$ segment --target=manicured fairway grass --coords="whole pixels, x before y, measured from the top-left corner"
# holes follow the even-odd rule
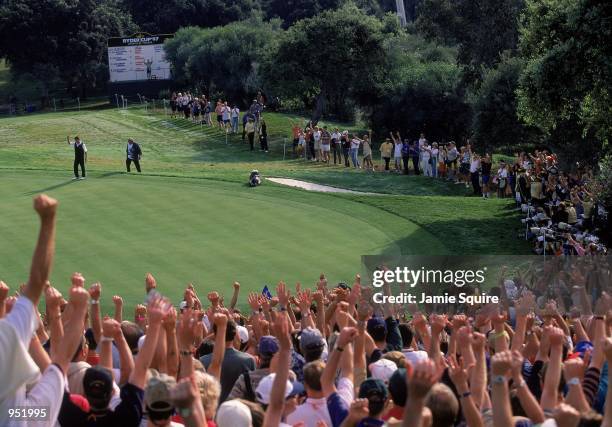
[[[327,274],[331,283],[349,279],[360,270],[360,256],[370,254],[494,254],[525,253],[527,247],[514,237],[518,221],[508,200],[482,200],[466,197],[466,188],[424,178],[365,173],[283,157],[283,146],[289,127],[288,115],[266,114],[271,144],[271,153],[250,152],[238,136],[226,136],[220,131],[136,109],[124,111],[104,110],[44,114],[0,120],[0,277],[14,287],[25,280],[38,226],[31,207],[32,195],[45,191],[61,201],[53,282],[65,291],[71,272],[80,270],[89,282],[100,280],[104,288],[103,309],[110,309],[110,296],[116,292],[124,296],[128,310],[143,299],[143,276],[149,270],[157,276],[163,292],[177,299],[186,283],[193,281],[201,293],[217,289],[229,299],[233,280],[241,281],[244,293],[282,280],[312,285],[321,271]],[[254,189],[245,186],[249,171],[255,167],[268,176],[291,177],[365,191],[384,192],[387,196],[335,195],[312,193],[269,183]],[[89,178],[85,181],[71,182],[72,151],[65,142],[66,135],[79,134],[89,147]],[[144,152],[142,176],[123,174],[125,141],[129,136],[141,143]]]

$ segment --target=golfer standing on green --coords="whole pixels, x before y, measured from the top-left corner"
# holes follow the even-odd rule
[[[67,136],[67,143],[74,147],[74,154],[75,154],[73,166],[74,172],[74,179],[85,179],[86,177],[85,164],[87,160],[87,149],[85,143],[81,141],[79,137],[75,135],[74,142],[70,142],[69,136]],[[79,178],[78,170],[79,164],[81,168],[81,172],[82,176]]]

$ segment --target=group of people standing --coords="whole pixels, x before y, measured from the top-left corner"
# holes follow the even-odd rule
[[[326,125],[321,127],[309,124],[303,129],[298,125],[294,125],[292,129],[293,137],[293,148],[295,155],[314,161],[326,163],[330,164],[333,156],[333,164],[343,165],[346,167],[351,167],[351,162],[354,168],[362,168],[373,171],[374,167],[372,160],[371,131],[359,137],[358,133],[350,134],[347,130],[341,132],[337,127],[330,131]],[[360,146],[362,149],[362,161],[361,163],[358,154]]]
[[[227,133],[239,134],[239,124],[242,120],[242,140],[249,143],[251,152],[255,150],[255,142],[258,138],[261,151],[268,152],[268,143],[267,126],[262,116],[265,105],[265,98],[260,91],[248,109],[243,113],[241,121],[241,110],[236,103],[232,104],[219,98],[215,103],[204,95],[198,96],[187,92],[172,93],[170,101],[171,117],[175,118],[181,114],[187,119],[199,124],[203,124],[221,129]]]

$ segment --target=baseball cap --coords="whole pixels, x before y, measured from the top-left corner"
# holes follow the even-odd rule
[[[274,380],[276,375],[275,373],[271,373],[261,379],[255,391],[258,402],[259,402],[267,406],[270,402],[270,398],[273,387]],[[290,395],[293,389],[293,384],[287,380],[284,394],[286,399]]]
[[[589,341],[580,341],[575,345],[574,349],[574,353],[578,353],[579,354],[582,359],[587,351],[592,351],[594,347],[592,343]]]
[[[149,411],[152,410],[157,412],[166,411],[170,411],[175,407],[171,402],[170,391],[176,384],[176,380],[170,376],[162,373],[157,376],[150,377],[145,389],[145,399],[146,405]]]
[[[363,381],[361,385],[359,391],[359,398],[366,398],[370,401],[377,402],[383,402],[387,399],[388,395],[388,391],[383,381],[379,379],[370,378]]]
[[[311,327],[306,327],[308,328],[303,329],[300,338],[300,346],[303,351],[307,349],[312,349],[325,346],[325,341],[322,335],[319,330]]]
[[[247,343],[249,340],[249,336],[248,329],[245,327],[241,325],[236,325],[236,327],[240,340],[241,343]]]
[[[374,329],[378,327],[382,327],[386,330],[386,325],[385,320],[381,317],[373,317],[368,320],[367,325],[367,329],[368,333],[371,333]]]
[[[390,378],[394,372],[398,369],[397,365],[393,361],[386,359],[379,359],[379,360],[369,365],[369,368],[372,378],[381,380],[386,383]]]
[[[106,409],[112,396],[113,384],[113,379],[111,373],[105,368],[99,366],[95,366],[87,369],[83,378],[83,388],[85,395],[89,402],[92,409]]]
[[[279,349],[279,344],[277,338],[273,336],[262,336],[259,341],[258,346],[258,353],[263,356],[266,356],[270,357],[276,353]]]
[[[399,368],[394,372],[389,379],[387,387],[392,398],[394,403],[398,406],[404,407],[407,397],[407,388],[406,379],[407,371],[403,368]]]
[[[252,427],[252,418],[250,409],[243,403],[238,400],[234,399],[232,400],[226,401],[219,406],[216,413],[216,423],[218,427]]]
[[[302,383],[298,381],[294,381],[292,384],[292,389],[288,396],[287,397],[299,396],[307,394],[306,393],[306,391]]]

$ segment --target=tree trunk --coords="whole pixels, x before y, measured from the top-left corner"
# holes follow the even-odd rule
[[[319,121],[322,116],[326,103],[326,97],[324,93],[320,92],[316,99],[316,103],[311,118],[311,122],[314,126]]]

